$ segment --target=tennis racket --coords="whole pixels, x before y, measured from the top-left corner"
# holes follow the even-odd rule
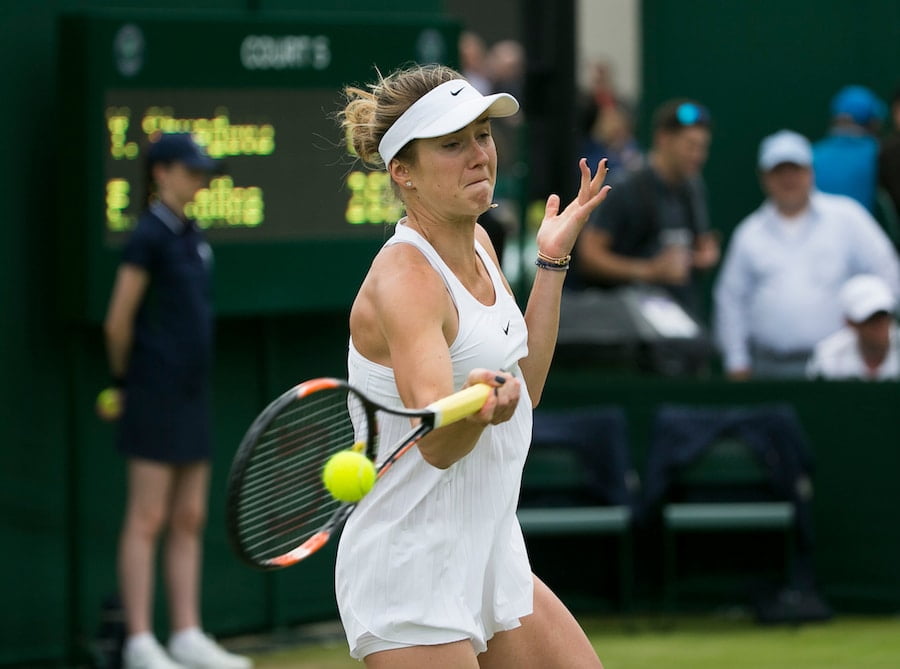
[[[393,463],[433,429],[455,422],[481,410],[492,388],[485,384],[476,384],[435,402],[420,410],[394,409],[381,406],[341,380],[320,377],[295,386],[270,403],[251,424],[235,455],[229,475],[226,499],[227,529],[233,547],[240,558],[249,565],[263,569],[275,569],[290,566],[308,557],[324,546],[341,527],[358,503],[341,502],[333,497],[324,486],[321,475],[327,460],[337,452],[352,448],[374,460],[378,447],[378,414],[391,414],[419,420],[376,466],[376,483],[389,470]]]

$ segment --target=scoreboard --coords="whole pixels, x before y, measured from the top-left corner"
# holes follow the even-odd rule
[[[249,15],[172,18],[168,16],[104,13],[66,16],[60,22],[59,118],[66,140],[60,148],[60,202],[58,243],[63,313],[69,318],[97,322],[103,318],[121,247],[147,199],[143,160],[150,136],[158,132],[190,132],[223,167],[188,207],[214,248],[216,313],[228,315],[347,309],[372,258],[402,211],[385,172],[367,171],[350,156],[334,116],[341,106],[343,86],[366,84],[378,75],[413,62],[455,64],[458,25],[439,16],[400,20],[383,17],[345,21]]]
[[[386,173],[362,172],[345,158],[345,148],[337,143],[336,125],[327,115],[337,104],[334,90],[135,90],[107,90],[103,106],[107,131],[103,172],[106,241],[115,245],[120,234],[132,229],[146,196],[141,155],[150,135],[157,132],[190,132],[212,157],[222,161],[225,173],[214,177],[187,208],[213,242],[231,241],[371,238],[381,225],[399,214],[398,203],[393,200]]]

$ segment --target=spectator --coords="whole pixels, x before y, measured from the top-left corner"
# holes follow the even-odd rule
[[[492,119],[492,136],[498,150],[498,179],[495,191],[495,199],[500,207],[489,210],[478,219],[487,232],[502,264],[507,240],[517,236],[517,210],[520,193],[524,186],[523,176],[525,172],[522,135],[522,119],[525,115],[521,112],[514,116]],[[520,42],[512,39],[504,39],[493,44],[488,50],[485,61],[485,67],[489,81],[489,90],[484,94],[504,92],[522,100],[524,93],[525,61],[525,51]]]
[[[828,135],[813,145],[813,162],[817,188],[823,192],[851,196],[873,214],[876,209],[877,169],[879,145],[877,134],[886,114],[886,104],[870,90],[862,86],[847,86],[837,93],[831,103],[831,125]]]
[[[602,62],[595,62],[590,65],[590,96],[598,107],[601,109],[623,104],[622,103],[614,85],[614,79],[612,69],[609,63],[600,61]]]
[[[526,61],[524,48],[519,41],[512,39],[505,39],[494,43],[489,50],[487,56],[487,68],[492,85],[493,92],[506,91],[521,97],[523,93]]]
[[[494,84],[490,77],[487,46],[483,38],[478,34],[472,31],[464,31],[460,34],[459,43],[459,56],[462,76],[480,93],[486,95],[493,93],[494,89]],[[478,222],[487,230],[493,248],[502,262],[504,255],[507,237],[509,236],[508,227],[504,219],[493,210],[489,210],[482,215]]]
[[[611,184],[619,182],[644,165],[644,155],[634,134],[633,114],[631,107],[618,93],[614,85],[612,69],[609,63],[600,61],[590,63],[588,70],[588,81],[580,100],[578,110],[579,156],[587,158],[589,166],[596,166],[601,158],[606,158],[609,172],[606,183]]]
[[[900,377],[900,354],[898,350],[898,328],[894,316],[896,300],[889,287],[880,277],[873,275],[856,275],[847,281],[842,288],[839,297],[846,325],[816,345],[806,373],[811,378],[835,379],[896,380]]]
[[[593,173],[600,159],[606,158],[610,172],[608,182],[612,185],[622,182],[632,173],[644,166],[644,157],[633,132],[633,123],[628,111],[623,105],[615,101],[605,105],[599,105],[594,97],[585,96],[580,109],[580,149],[579,156],[587,159]]]
[[[878,179],[880,187],[886,192],[892,205],[892,211],[887,214],[896,222],[900,213],[900,86],[893,95],[890,108],[891,124],[891,130],[889,134],[883,141],[880,147],[878,165]]]
[[[493,92],[493,85],[489,76],[487,60],[487,47],[483,38],[477,33],[470,31],[463,31],[460,35],[458,44],[459,58],[462,73],[465,78],[477,90],[485,96]]]
[[[494,43],[487,52],[486,66],[491,85],[491,92],[505,92],[519,99],[524,98],[526,60],[524,47],[517,40],[505,39]],[[524,116],[520,114],[512,117],[498,119],[492,123],[492,131],[501,161],[499,167],[501,172],[513,174],[522,169],[517,165],[522,159],[520,129]],[[498,197],[507,197],[505,184],[501,182]]]
[[[711,135],[709,114],[705,107],[691,100],[672,100],[659,107],[654,115],[653,143],[647,166],[618,183],[604,203],[596,210],[579,238],[575,270],[568,285],[571,289],[592,286],[608,288],[637,283],[651,284],[665,287],[685,310],[696,317],[701,318],[699,271],[711,268],[720,260],[718,238],[710,228],[705,189],[700,173],[707,158]]]
[[[857,273],[872,273],[884,278],[895,296],[900,290],[900,271],[894,247],[871,215],[851,197],[820,193],[813,189],[812,149],[806,137],[785,129],[763,139],[757,159],[762,187],[768,199],[736,227],[715,287],[715,325],[727,375],[735,381],[750,378],[805,378],[805,366],[815,344],[841,327],[843,320],[837,295],[844,282]]]

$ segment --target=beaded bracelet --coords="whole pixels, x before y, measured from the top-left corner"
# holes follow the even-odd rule
[[[571,258],[571,254],[568,254],[562,257],[553,257],[546,254],[538,250],[537,255],[538,258],[548,263],[561,266],[569,264]]]
[[[535,265],[540,269],[555,271],[566,271],[570,268],[568,264],[564,265],[559,265],[548,263],[539,258],[535,260]]]
[[[571,258],[570,254],[559,258],[549,256],[539,251],[538,251],[535,263],[538,268],[557,271],[565,271],[569,269]]]

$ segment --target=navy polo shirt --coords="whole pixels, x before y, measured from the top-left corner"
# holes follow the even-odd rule
[[[210,377],[213,354],[214,321],[211,294],[212,251],[194,221],[184,221],[160,202],[155,202],[140,218],[123,249],[121,262],[143,268],[149,275],[148,288],[137,312],[132,348],[127,370],[125,411],[119,426],[119,449],[129,455],[175,463],[204,459],[210,456],[209,413]]]
[[[208,373],[211,364],[213,340],[213,316],[211,294],[212,251],[194,221],[183,221],[158,200],[140,218],[122,253],[122,261],[142,268],[148,272],[150,279],[147,292],[138,312],[129,374],[164,369],[179,381],[189,382],[191,377]],[[151,364],[151,369],[141,369],[143,361]]]

